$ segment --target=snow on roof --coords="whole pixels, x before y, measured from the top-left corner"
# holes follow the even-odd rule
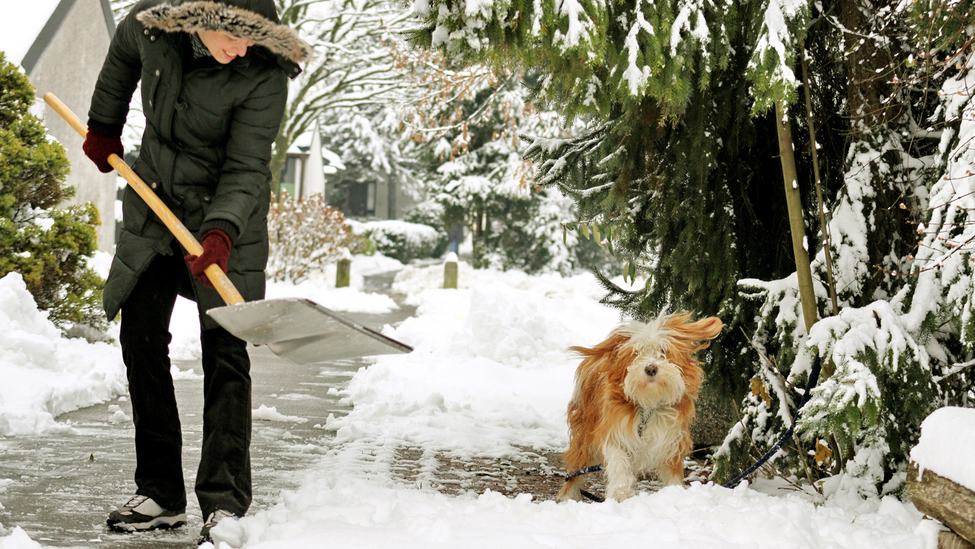
[[[921,435],[919,443],[911,451],[910,458],[917,464],[920,471],[929,470],[971,490],[975,490],[975,460],[971,459],[975,451],[975,408],[945,407],[937,410],[928,416],[921,424]]]
[[[30,0],[28,1],[5,1],[0,8],[0,51],[5,51],[6,61],[21,64],[28,51],[55,10],[62,0]]]
[[[311,144],[313,137],[313,130],[304,133],[295,138],[295,139],[288,151],[290,154],[302,154],[306,153]]]

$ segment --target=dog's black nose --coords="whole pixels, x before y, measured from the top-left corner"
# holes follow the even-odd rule
[[[658,367],[654,364],[650,364],[645,367],[645,374],[649,377],[653,377],[657,375],[658,371]]]

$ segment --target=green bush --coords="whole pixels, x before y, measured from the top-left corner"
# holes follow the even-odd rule
[[[63,146],[50,140],[40,120],[28,112],[35,99],[35,90],[26,77],[15,65],[8,63],[0,51],[0,183],[0,247],[4,252],[0,257],[0,278],[10,272],[20,273],[40,309],[48,312],[51,320],[65,332],[77,323],[104,331],[107,321],[101,307],[101,297],[104,281],[86,266],[86,257],[91,257],[96,248],[96,226],[101,223],[97,209],[91,203],[59,209],[57,205],[74,194],[74,188],[63,185],[70,168]]]
[[[447,251],[449,244],[449,235],[444,221],[448,217],[443,206],[437,202],[431,201],[426,201],[415,205],[403,215],[403,220],[410,223],[429,226],[436,230],[438,234],[438,240],[437,245],[434,250],[430,253],[430,257],[440,257]]]
[[[427,225],[395,220],[387,220],[360,224],[356,232],[369,238],[375,245],[377,250],[384,255],[398,260],[407,263],[415,259],[422,259],[441,256],[447,247],[447,234]]]

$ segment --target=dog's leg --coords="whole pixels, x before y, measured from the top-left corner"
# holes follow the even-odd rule
[[[634,494],[636,479],[631,458],[623,448],[608,445],[603,449],[606,484],[606,497],[620,502],[630,497]]]
[[[578,411],[579,402],[575,400],[570,403],[569,410],[570,441],[569,448],[563,455],[563,463],[567,473],[572,473],[593,465],[600,463],[600,456],[594,454],[591,438],[591,434],[585,427]],[[581,490],[585,482],[585,474],[566,481],[555,498],[559,502],[571,500],[582,501]]]
[[[684,462],[683,455],[675,455],[664,464],[657,469],[658,477],[662,484],[666,486],[673,485],[684,485]]]
[[[573,436],[570,441],[570,448],[563,456],[563,462],[568,473],[572,473],[592,465],[599,463],[599,458],[591,453],[587,437],[582,436]],[[556,500],[560,502],[571,500],[582,501],[581,491],[585,480],[585,475],[579,475],[565,482],[558,493]]]
[[[582,497],[581,490],[584,476],[578,476],[569,480],[564,483],[556,497],[556,501],[563,502],[571,500],[581,501]]]

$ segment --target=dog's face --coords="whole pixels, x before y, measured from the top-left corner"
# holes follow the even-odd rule
[[[690,314],[683,314],[663,315],[646,323],[634,321],[621,326],[615,331],[618,348],[617,355],[626,365],[626,374],[623,381],[625,397],[647,409],[675,405],[686,396],[696,400],[702,373],[693,356],[695,352],[707,347],[706,341],[715,338],[723,326],[719,319],[712,317],[695,322],[690,321]]]
[[[653,346],[639,351],[628,366],[624,380],[624,394],[628,399],[646,409],[650,409],[674,405],[682,399],[685,393],[686,385],[680,368],[672,362],[662,348]]]

